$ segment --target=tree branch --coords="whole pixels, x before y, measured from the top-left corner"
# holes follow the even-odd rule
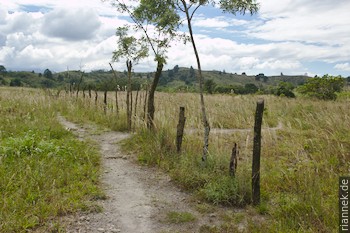
[[[147,40],[149,43],[155,55],[157,55],[156,49],[155,49],[151,39],[150,38],[148,34],[146,29],[144,27],[142,23],[138,20],[137,19],[135,15],[130,11],[124,2],[123,0],[122,3],[118,0],[116,1],[118,2],[120,7],[129,14],[130,18],[132,19],[139,29],[140,29],[145,33]]]
[[[194,14],[201,5],[200,3],[193,11],[190,17],[190,21],[191,21]],[[188,9],[189,9],[189,8],[188,7]]]

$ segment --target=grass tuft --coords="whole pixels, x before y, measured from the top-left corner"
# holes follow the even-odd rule
[[[171,223],[177,224],[182,223],[192,222],[196,220],[196,217],[192,214],[188,212],[178,212],[172,211],[167,213],[166,222]]]

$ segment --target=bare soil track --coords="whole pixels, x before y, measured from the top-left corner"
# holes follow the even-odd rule
[[[107,196],[106,200],[99,200],[98,203],[102,208],[102,212],[96,213],[80,213],[76,215],[66,217],[64,221],[67,226],[67,233],[84,232],[100,232],[110,233],[114,232],[131,233],[179,232],[199,232],[202,225],[211,226],[221,223],[217,220],[218,213],[208,213],[202,214],[197,211],[195,207],[197,203],[191,199],[191,196],[181,191],[173,185],[170,178],[166,175],[154,169],[145,167],[135,164],[133,155],[123,154],[120,150],[118,143],[130,136],[129,134],[110,131],[96,131],[97,127],[91,126],[80,126],[68,121],[60,115],[59,118],[60,122],[69,130],[73,131],[80,140],[91,140],[95,142],[99,145],[102,158],[102,186]],[[192,214],[197,220],[185,223],[175,223],[167,221],[167,214],[172,211],[179,212],[187,212]]]

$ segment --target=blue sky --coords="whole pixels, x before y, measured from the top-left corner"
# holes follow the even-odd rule
[[[259,13],[253,16],[224,14],[218,9],[210,6],[200,8],[193,20],[195,36],[204,70],[225,70],[226,72],[239,73],[245,72],[252,75],[263,73],[267,75],[283,74],[307,74],[311,76],[325,74],[350,76],[350,15],[348,11],[350,7],[350,0],[258,0],[261,6]],[[86,71],[101,69],[108,70],[113,51],[116,47],[115,28],[129,23],[126,17],[120,14],[110,5],[109,1],[93,0],[78,1],[72,0],[2,0],[0,4],[0,64],[5,66],[9,70],[34,70],[41,73],[47,68],[55,72],[78,69]],[[165,69],[170,69],[177,65],[187,67],[191,66],[196,67],[195,59],[191,45],[174,42],[169,50],[167,64]],[[134,67],[134,71],[154,71],[156,67],[152,57],[142,61]],[[119,70],[125,70],[124,61],[113,65]]]

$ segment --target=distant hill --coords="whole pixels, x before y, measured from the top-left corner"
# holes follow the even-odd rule
[[[89,89],[87,88],[102,90],[106,89],[114,90],[118,84],[120,89],[126,86],[127,82],[127,75],[126,71],[122,72],[116,72],[117,80],[111,71],[97,70],[86,73],[78,71],[74,71],[54,73],[50,76],[39,73],[31,72],[8,72],[0,74],[0,85],[15,86],[22,86],[38,88],[68,88],[79,84],[81,89]],[[218,90],[225,89],[238,89],[247,86],[254,86],[261,90],[275,87],[281,82],[287,82],[294,86],[300,85],[306,82],[309,76],[291,76],[287,75],[265,76],[264,74],[250,75],[232,73],[228,73],[224,71],[212,71],[202,71],[206,82],[210,81],[211,85]],[[164,70],[158,86],[158,90],[169,91],[185,90],[190,91],[196,91],[198,83],[196,76],[196,71],[193,67],[188,68],[175,66],[173,69]],[[133,74],[133,89],[137,89],[146,83],[150,83],[154,73],[139,72]]]
[[[212,80],[218,85],[226,86],[231,85],[241,85],[243,86],[247,84],[252,83],[258,86],[275,86],[282,82],[288,82],[296,86],[304,84],[309,77],[301,75],[300,76],[278,75],[280,76],[266,76],[263,74],[251,75],[232,73],[227,73],[224,71],[203,71],[203,75],[206,80]],[[192,68],[174,68],[175,69],[163,71],[162,77],[162,81],[160,81],[160,86],[174,86],[182,84],[183,85],[197,85],[197,80],[195,74],[196,70]]]

